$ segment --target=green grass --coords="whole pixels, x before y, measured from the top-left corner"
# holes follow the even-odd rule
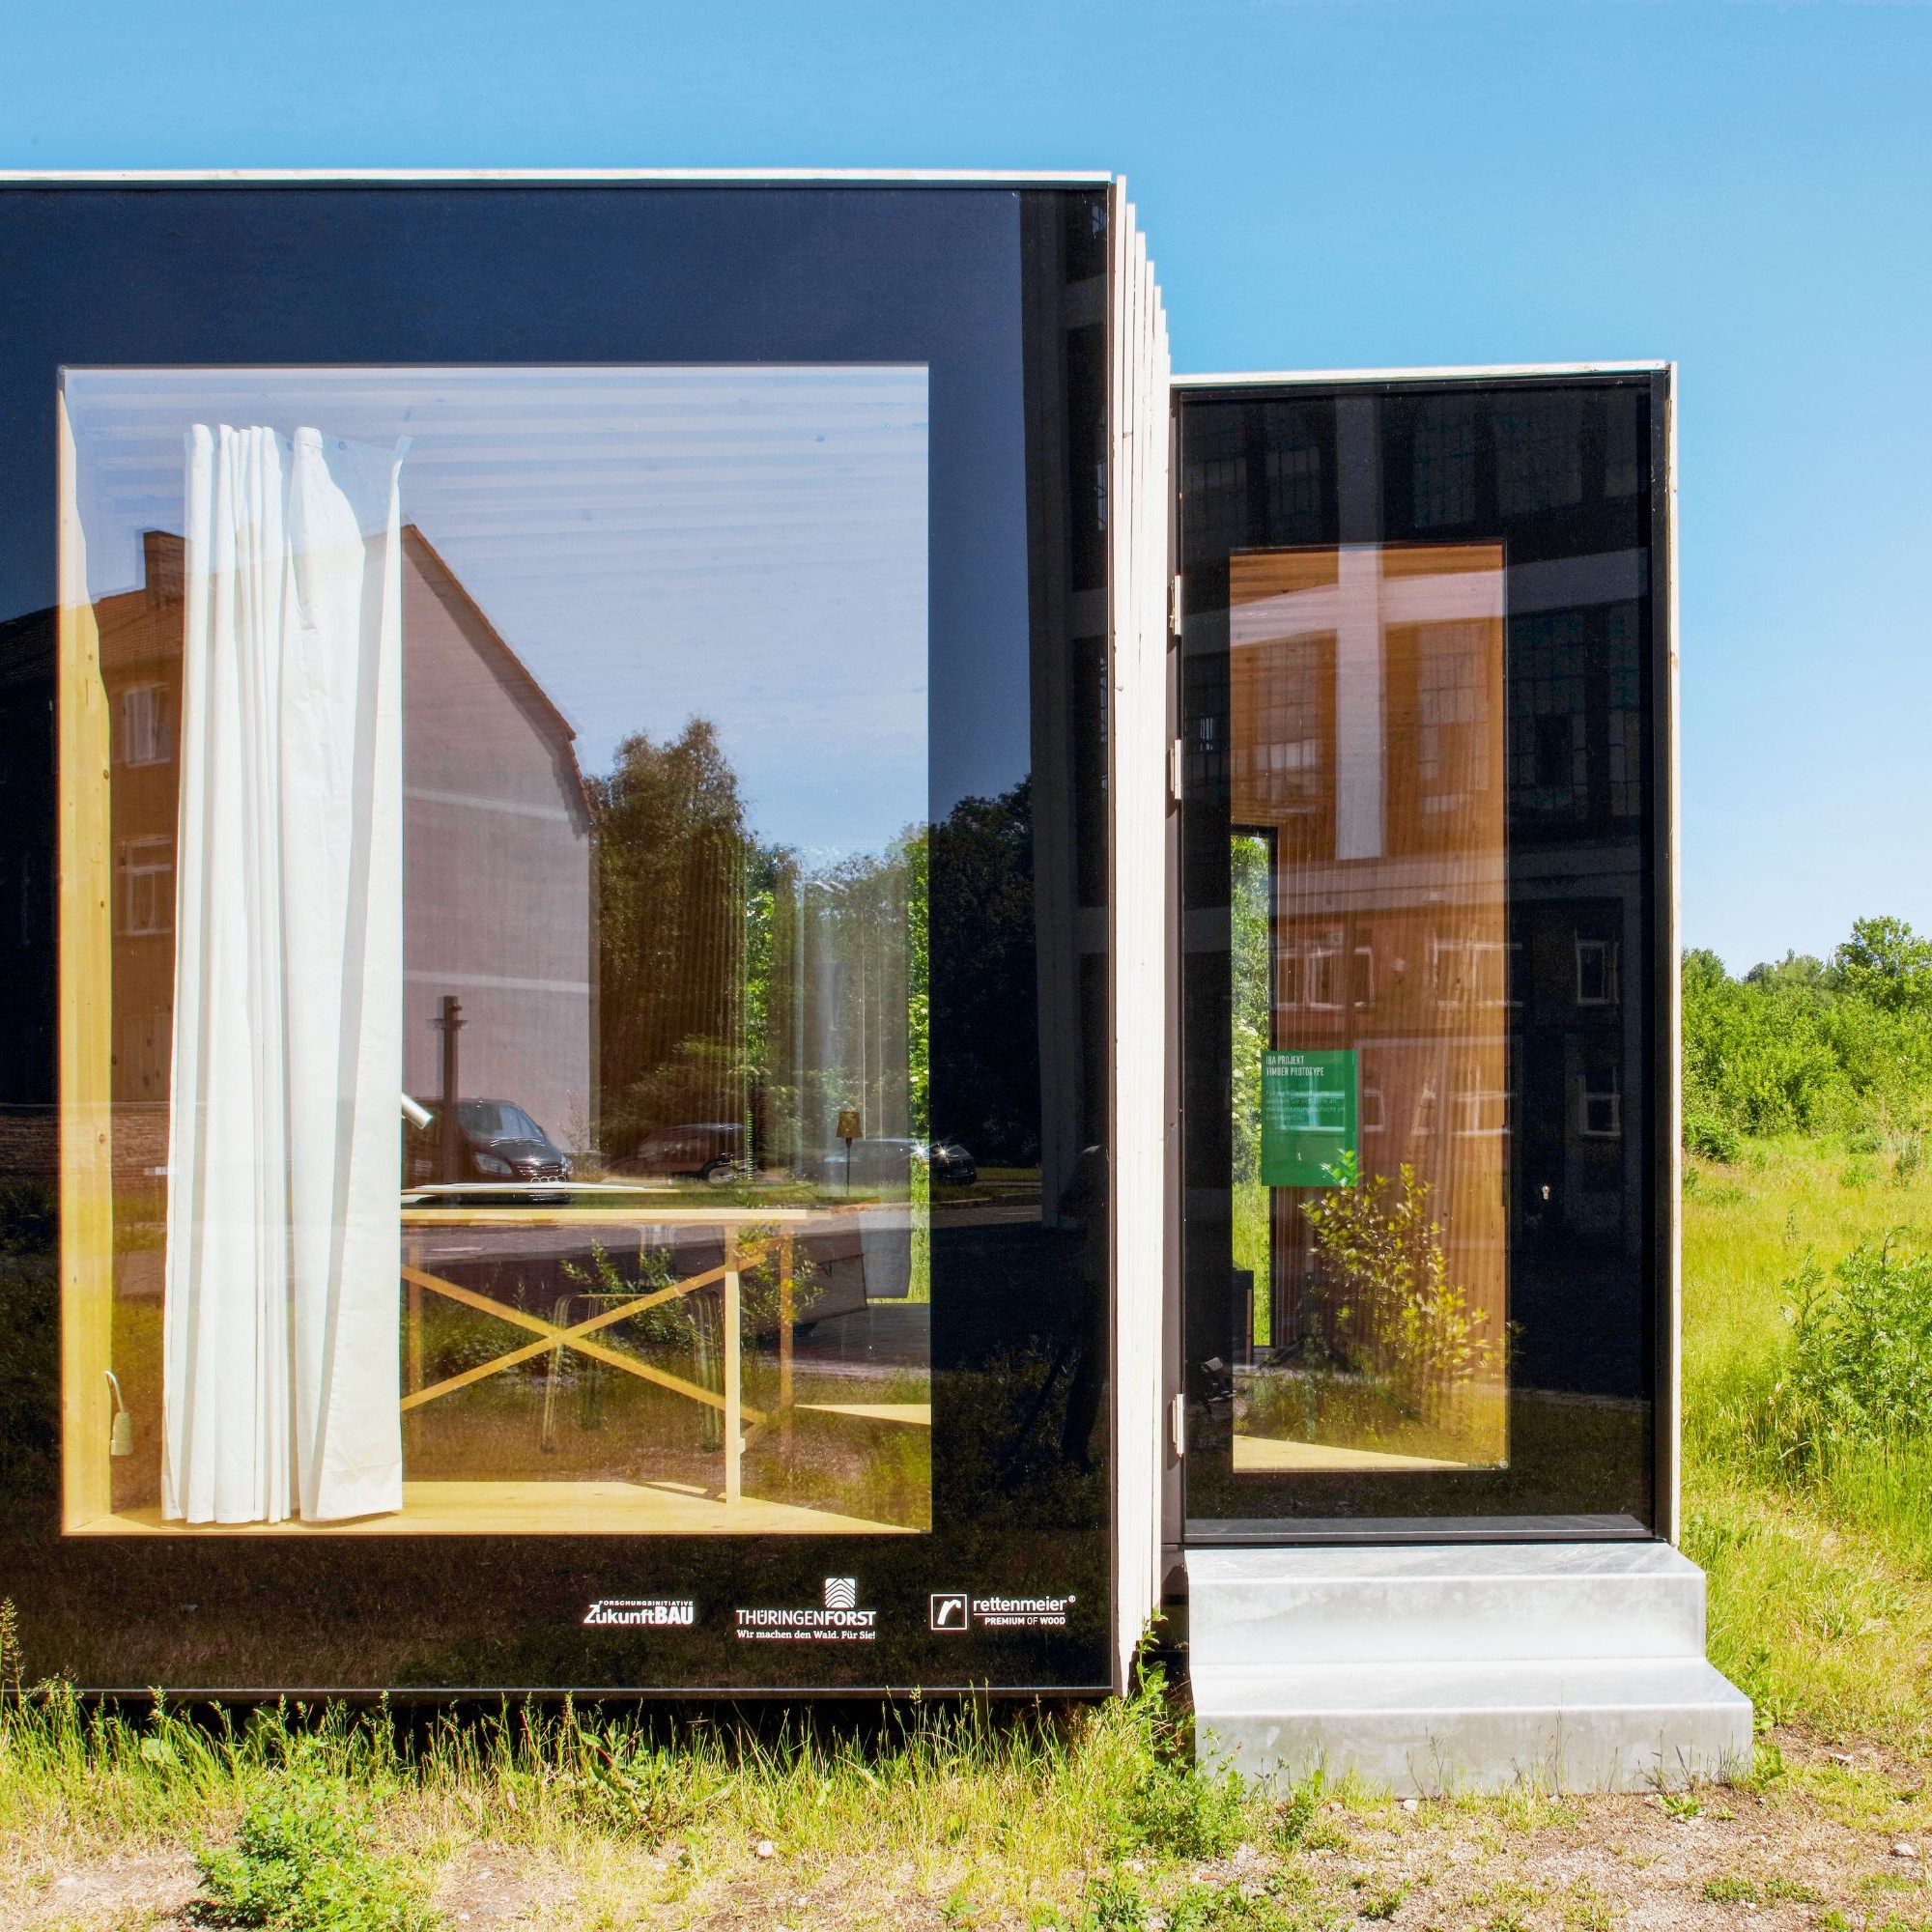
[[[1842,1443],[1802,1469],[1790,1463],[1769,1420],[1774,1392],[1789,1363],[1791,1283],[1809,1254],[1829,1267],[1862,1241],[1887,1239],[1932,1249],[1932,1179],[1923,1168],[1860,1167],[1841,1142],[1787,1140],[1747,1145],[1734,1164],[1690,1162],[1684,1219],[1685,1547],[1710,1573],[1711,1657],[1777,1722],[1802,1722],[1831,1737],[1880,1736],[1912,1751],[1932,1753],[1932,1439],[1908,1416],[1889,1435]]]
[[[553,1707],[445,1714],[412,1730],[382,1711],[127,1712],[84,1704],[55,1685],[19,1691],[17,1638],[0,1619],[0,1872],[86,1870],[143,1856],[173,1857],[198,1899],[186,1920],[137,1911],[113,1925],[257,1924],[289,1932],[455,1932],[465,1861],[554,1879],[559,1905],[534,1922],[593,1929],[672,1922],[1059,1927],[1273,1928],[1409,1919],[1448,1873],[1375,1864],[1398,1812],[1376,1793],[1310,1784],[1283,1793],[1196,1772],[1187,1730],[1155,1675],[1133,1699],[1070,1708],[900,1703],[854,1728],[808,1713],[764,1723]],[[1710,1573],[1710,1654],[1755,1700],[1768,1726],[1746,1802],[1800,1804],[1884,1847],[1895,1833],[1932,1833],[1931,1776],[1836,1760],[1806,1739],[1932,1762],[1932,1435],[1908,1426],[1842,1441],[1805,1463],[1781,1456],[1769,1404],[1788,1361],[1787,1285],[1810,1252],[1828,1267],[1862,1240],[1932,1241],[1932,1175],[1858,1162],[1843,1143],[1747,1144],[1734,1163],[1694,1162],[1685,1213],[1686,1548]],[[1610,1925],[1610,1906],[1500,1870],[1453,1903],[1455,1923]],[[1461,1820],[1501,1858],[1530,1832],[1576,1830],[1579,1815],[1528,1793],[1425,1808],[1442,1830]],[[1752,1864],[1695,1877],[1707,1905],[1802,1904],[1809,1882]],[[1704,1794],[1672,1801],[1688,1816],[1730,1817]]]

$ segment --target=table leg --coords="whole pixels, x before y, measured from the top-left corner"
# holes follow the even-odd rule
[[[411,1280],[407,1285],[405,1394],[418,1393],[423,1385],[422,1320],[423,1293],[418,1283]],[[412,1270],[421,1271],[423,1242],[418,1235],[411,1235],[405,1238],[404,1249],[406,1263]],[[406,1446],[412,1447],[417,1431],[414,1412],[407,1418]]]
[[[724,1235],[724,1272],[723,1289],[724,1368],[724,1500],[728,1506],[741,1500],[741,1472],[743,1441],[741,1373],[741,1296],[737,1229],[727,1226]]]
[[[793,1236],[788,1229],[781,1233],[779,1242],[779,1357],[780,1377],[779,1410],[781,1439],[788,1446],[792,1435],[794,1322],[794,1256]]]

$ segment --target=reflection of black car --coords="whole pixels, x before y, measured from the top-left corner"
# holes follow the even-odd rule
[[[717,1183],[725,1182],[747,1171],[745,1129],[741,1122],[687,1122],[658,1128],[644,1138],[633,1153],[611,1164],[611,1173],[621,1176],[687,1176]]]
[[[823,1184],[837,1188],[850,1180],[854,1185],[895,1185],[905,1181],[913,1165],[927,1165],[932,1180],[949,1185],[968,1185],[977,1179],[977,1166],[971,1153],[954,1141],[927,1142],[896,1137],[868,1137],[852,1141],[849,1150],[841,1143],[817,1157],[814,1177]]]
[[[977,1164],[971,1153],[959,1143],[950,1140],[936,1140],[924,1145],[924,1154],[932,1180],[938,1183],[952,1185],[970,1185],[978,1179]]]
[[[572,1173],[570,1159],[520,1105],[497,1099],[465,1099],[457,1103],[459,1179],[499,1182],[567,1180]],[[416,1183],[443,1179],[437,1125],[412,1135],[411,1179]]]

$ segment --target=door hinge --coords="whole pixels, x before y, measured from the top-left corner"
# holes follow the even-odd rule
[[[1185,1398],[1183,1393],[1177,1392],[1172,1399],[1170,1406],[1170,1430],[1173,1454],[1177,1462],[1184,1459],[1185,1447]]]
[[[1184,740],[1177,736],[1171,743],[1169,760],[1168,784],[1171,804],[1178,806],[1182,800],[1184,785]]]
[[[1170,597],[1168,614],[1168,628],[1171,637],[1179,637],[1181,631],[1181,620],[1183,579],[1179,573],[1170,578]]]

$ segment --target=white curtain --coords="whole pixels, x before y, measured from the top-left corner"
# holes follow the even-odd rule
[[[398,1344],[402,934],[400,467],[406,445],[383,451],[299,428],[291,440],[269,429],[194,426],[188,434],[174,1041],[165,1268],[163,1516],[191,1522],[327,1520],[398,1510],[402,1500]]]

